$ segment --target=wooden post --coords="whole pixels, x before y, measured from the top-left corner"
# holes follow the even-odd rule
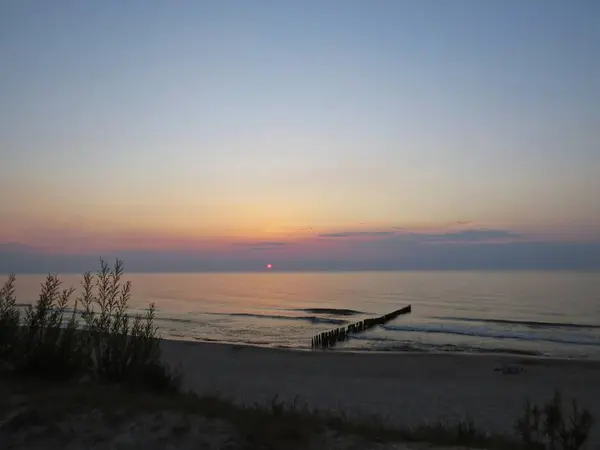
[[[400,315],[410,313],[412,310],[411,304],[400,309],[378,317],[365,319],[356,323],[350,324],[346,327],[323,332],[313,337],[311,341],[311,348],[326,348],[333,347],[337,342],[346,340],[350,334],[356,334],[367,330],[377,325],[382,325],[394,319]]]

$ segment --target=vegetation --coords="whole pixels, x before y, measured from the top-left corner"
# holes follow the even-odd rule
[[[20,315],[16,306],[15,287],[16,276],[12,273],[0,290],[0,362],[9,359],[14,355],[14,346],[17,341],[16,337],[19,329]]]
[[[179,415],[179,420],[168,437],[174,441],[191,432],[189,424],[196,418],[207,418],[213,420],[223,420],[232,426],[232,440],[239,445],[230,448],[281,450],[305,448],[329,448],[329,445],[314,445],[314,441],[328,432],[340,436],[350,436],[366,444],[376,442],[382,443],[403,441],[416,442],[426,442],[442,445],[459,445],[491,449],[516,449],[523,448],[516,439],[509,437],[488,435],[476,430],[469,421],[453,425],[439,423],[412,428],[392,427],[371,416],[355,419],[346,417],[342,414],[315,410],[298,401],[286,403],[275,398],[267,405],[251,404],[241,405],[217,393],[201,395],[180,392],[167,395],[154,394],[144,390],[127,389],[118,384],[50,385],[26,383],[15,379],[9,389],[14,396],[26,395],[28,400],[25,406],[22,400],[18,412],[2,427],[0,414],[0,442],[6,434],[21,432],[27,436],[31,428],[54,430],[61,430],[61,422],[70,424],[92,411],[101,411],[109,435],[119,428],[139,430],[143,425],[135,419],[149,412],[163,418],[171,414]],[[10,396],[2,392],[0,384],[0,411],[8,406],[3,405]]]
[[[585,409],[581,410],[574,398],[571,403],[572,408],[570,413],[564,410],[561,393],[556,391],[553,397],[543,406],[532,405],[530,401],[526,401],[522,417],[515,422],[515,431],[530,448],[556,450],[560,449],[567,450],[576,450],[582,447],[589,435],[593,421],[590,412]]]
[[[492,449],[509,449],[524,450],[581,448],[548,444],[522,439],[518,436],[495,435],[479,431],[471,421],[467,420],[454,424],[437,423],[415,427],[401,427],[388,425],[375,417],[349,418],[342,414],[311,409],[305,404],[296,400],[292,402],[284,402],[275,398],[267,405],[251,404],[241,405],[217,393],[198,394],[179,392],[163,395],[150,393],[146,390],[133,390],[118,384],[103,384],[93,383],[70,385],[62,384],[49,386],[16,380],[10,384],[10,392],[19,398],[24,393],[28,400],[25,407],[21,404],[18,415],[14,415],[8,423],[0,427],[0,441],[3,431],[15,432],[33,427],[42,427],[58,430],[57,423],[69,423],[91,411],[102,411],[106,428],[113,431],[119,427],[128,429],[138,416],[151,412],[159,418],[175,413],[180,418],[175,424],[171,421],[166,427],[173,427],[167,434],[171,440],[179,439],[191,434],[190,428],[195,418],[207,418],[211,420],[223,420],[232,425],[232,440],[243,443],[242,448],[252,449],[327,448],[327,445],[314,445],[314,440],[328,431],[340,436],[353,436],[365,442],[426,442],[437,445]],[[0,382],[0,411],[5,408],[10,396],[3,392]],[[138,422],[134,429],[139,429],[143,426]],[[159,419],[158,423],[168,422]],[[158,421],[152,421],[153,427]]]
[[[75,288],[61,289],[61,282],[58,276],[50,274],[41,286],[41,292],[35,305],[26,308],[24,315],[16,305],[15,290],[16,275],[10,275],[0,291],[0,359],[5,369],[22,375],[39,376],[48,379],[65,380],[88,375],[103,381],[140,385],[159,391],[176,391],[182,378],[161,362],[160,342],[154,322],[155,308],[151,304],[144,318],[140,315],[131,316],[128,312],[128,304],[131,294],[131,282],[122,282],[123,264],[118,259],[112,269],[103,260],[96,276],[89,272],[83,275],[81,295],[75,300],[71,311],[69,309]]]
[[[281,402],[276,398],[268,405],[242,405],[216,394],[199,395],[181,392],[181,374],[175,372],[161,362],[160,341],[154,322],[155,308],[151,304],[144,316],[128,314],[128,305],[131,295],[131,283],[122,281],[123,265],[118,259],[112,269],[102,261],[98,273],[84,273],[80,294],[69,308],[75,289],[62,289],[57,275],[48,275],[35,305],[27,307],[24,312],[18,308],[15,296],[16,276],[10,275],[0,290],[0,376],[0,436],[33,426],[57,430],[55,422],[88,411],[101,411],[111,420],[131,420],[138,414],[152,412],[173,412],[190,417],[200,417],[225,420],[233,426],[246,448],[276,449],[301,448],[317,435],[328,430],[377,442],[400,441],[422,441],[444,445],[457,445],[493,449],[575,450],[582,447],[589,435],[593,417],[573,400],[570,411],[565,411],[559,392],[542,407],[526,402],[522,415],[515,423],[516,436],[500,436],[482,432],[469,420],[453,425],[441,423],[412,427],[393,427],[375,418],[350,419],[342,414],[312,410],[306,404]],[[184,424],[173,428],[173,433],[184,436],[189,427]],[[69,382],[47,385],[49,380]],[[11,398],[20,398],[18,408]]]

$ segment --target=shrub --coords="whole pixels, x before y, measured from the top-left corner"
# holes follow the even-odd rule
[[[588,438],[593,421],[591,414],[587,409],[580,410],[576,400],[572,399],[572,408],[570,414],[563,410],[562,396],[559,391],[555,391],[553,397],[541,408],[536,405],[531,405],[530,401],[526,401],[523,414],[515,423],[515,429],[525,444],[532,448],[555,450],[561,449],[566,450],[575,450],[580,449]]]
[[[159,391],[178,390],[182,377],[160,361],[160,339],[154,326],[155,308],[152,303],[144,318],[138,314],[132,317],[128,314],[128,305],[131,295],[131,285],[129,281],[122,283],[123,263],[118,259],[112,269],[101,259],[101,266],[95,278],[90,272],[84,273],[81,295],[75,301],[70,317],[65,317],[74,288],[60,290],[61,282],[57,275],[48,275],[41,287],[41,293],[35,305],[27,308],[22,322],[14,295],[15,276],[11,274],[0,292],[0,359],[13,365],[19,373],[66,379],[87,372],[100,379],[111,382],[129,383]]]

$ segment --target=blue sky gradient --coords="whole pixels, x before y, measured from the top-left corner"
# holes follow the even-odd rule
[[[487,230],[526,235],[534,245],[589,245],[590,252],[597,251],[600,228],[600,3],[594,0],[564,1],[552,0],[485,2],[475,0],[281,1],[160,1],[44,2],[26,0],[0,3],[0,243],[25,245],[53,255],[161,251],[169,254],[191,248],[201,260],[234,258],[231,252],[246,251],[261,266],[268,250],[261,242],[285,242],[305,250],[281,254],[282,262],[320,259],[322,235],[361,233],[375,253],[354,253],[358,266],[394,259],[380,247],[386,233],[399,229],[421,234]],[[240,242],[258,243],[259,252],[233,245]],[[432,252],[431,265],[442,257]]]

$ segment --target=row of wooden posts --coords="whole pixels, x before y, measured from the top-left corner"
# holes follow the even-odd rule
[[[343,341],[347,338],[349,334],[356,334],[367,330],[375,326],[384,324],[400,315],[410,313],[411,311],[411,304],[400,309],[379,317],[366,319],[350,325],[321,333],[313,337],[311,345],[312,348],[328,348],[333,346],[339,341]]]

